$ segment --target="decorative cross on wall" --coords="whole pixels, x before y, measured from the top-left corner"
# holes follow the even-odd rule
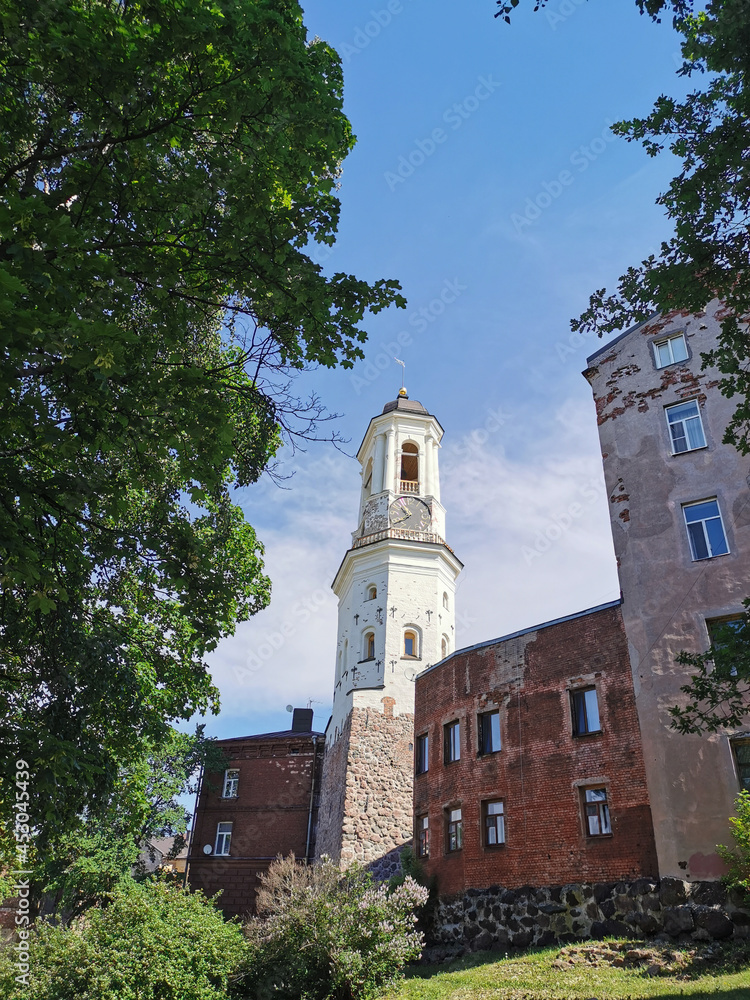
[[[397,661],[394,659],[393,659],[390,661],[392,669],[392,673],[396,672],[395,671],[395,666]]]
[[[376,611],[376,620],[378,624],[383,624],[383,608],[377,608]]]
[[[397,608],[394,606],[389,609],[390,611],[391,617],[395,617],[395,612],[396,614]]]
[[[354,618],[355,622],[355,625],[358,624],[359,616],[360,618],[359,614],[355,614]]]
[[[433,613],[433,611],[429,609],[426,612],[426,614],[428,618],[428,623],[432,622],[431,621],[431,616]]]

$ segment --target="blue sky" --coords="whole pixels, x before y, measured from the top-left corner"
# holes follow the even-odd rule
[[[611,136],[609,123],[646,113],[660,93],[681,94],[678,39],[668,24],[655,25],[637,12],[635,0],[555,0],[537,14],[526,0],[509,27],[495,19],[492,0],[459,5],[445,1],[311,2],[304,4],[308,32],[329,41],[343,56],[346,109],[358,141],[341,174],[341,222],[337,244],[317,257],[329,272],[344,270],[365,279],[398,278],[409,304],[369,319],[365,360],[352,370],[308,372],[297,383],[300,394],[319,393],[354,455],[369,420],[399,391],[401,372],[392,355],[405,360],[407,391],[437,416],[446,431],[440,461],[448,541],[465,564],[457,596],[457,646],[465,646],[614,599],[619,593],[610,538],[593,404],[581,370],[601,342],[571,335],[569,321],[586,307],[590,291],[607,286],[671,235],[669,222],[654,201],[676,170],[669,155],[650,159],[640,147]],[[326,445],[313,445],[304,453],[283,456],[285,472],[295,474],[284,491],[267,480],[237,496],[265,547],[273,588],[272,606],[241,627],[211,657],[212,671],[222,693],[222,715],[207,720],[209,734],[225,737],[289,728],[285,705],[305,706],[311,699],[320,730],[329,716],[336,640],[336,602],[329,586],[356,524],[360,477],[356,460]]]

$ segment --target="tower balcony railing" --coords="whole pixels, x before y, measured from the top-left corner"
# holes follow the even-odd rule
[[[441,536],[435,533],[417,531],[408,529],[400,529],[391,527],[354,539],[352,548],[356,549],[386,539],[393,539],[424,542],[443,545],[451,552],[454,552]]]
[[[410,493],[417,494],[419,493],[419,481],[404,480],[400,480],[400,490],[402,494],[406,494]]]

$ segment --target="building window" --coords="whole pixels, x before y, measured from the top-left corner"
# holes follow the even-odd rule
[[[238,796],[239,769],[229,769],[225,771],[224,778],[224,783],[222,796],[225,798],[234,798]]]
[[[375,655],[375,639],[374,632],[366,632],[364,636],[364,654],[363,659],[368,660],[374,659]]]
[[[230,846],[232,827],[232,822],[220,822],[217,826],[217,831],[215,847],[215,855],[220,856],[228,856],[230,852]]]
[[[448,810],[447,815],[447,834],[446,843],[448,852],[454,852],[460,850],[463,845],[463,835],[462,812],[460,808]]]
[[[478,716],[478,747],[480,755],[489,754],[499,751],[501,747],[500,720],[499,709],[494,711],[483,713]]]
[[[449,610],[449,600],[447,592],[443,592],[442,600],[443,608],[447,610],[448,608]]]
[[[610,816],[607,798],[606,788],[586,788],[584,792],[584,799],[587,835],[591,837],[602,836],[611,834]]]
[[[407,657],[418,658],[419,652],[418,638],[416,632],[412,630],[408,630],[404,632],[403,643],[403,656]]]
[[[427,815],[417,816],[417,852],[419,857],[429,857],[429,820]]]
[[[368,588],[367,595],[367,601],[374,600],[377,596],[377,590],[376,586],[372,585]]]
[[[656,368],[662,368],[674,363],[685,361],[688,357],[688,353],[686,344],[684,334],[680,333],[653,343]]]
[[[737,766],[737,771],[741,789],[750,792],[750,739],[732,741],[732,745]]]
[[[401,461],[401,488],[403,492],[418,492],[418,449],[416,445],[412,443],[405,443],[402,448]]]
[[[717,500],[713,498],[705,501],[683,506],[683,510],[690,543],[692,557],[694,561],[705,559],[728,553],[728,547]]]
[[[665,411],[669,428],[673,453],[676,454],[705,447],[706,443],[698,403],[695,399],[690,401],[667,407]]]
[[[571,698],[573,725],[573,735],[578,736],[601,731],[600,719],[598,707],[597,691],[595,687],[571,691]]]
[[[505,841],[504,804],[502,800],[487,801],[483,806],[484,818],[485,846],[490,847],[503,845]]]
[[[441,655],[444,659],[448,654],[448,640],[446,636],[441,637]]]
[[[421,774],[428,771],[429,761],[429,741],[428,734],[422,734],[416,738],[416,773]]]
[[[459,721],[454,721],[444,726],[444,761],[446,764],[460,760],[460,725]]]

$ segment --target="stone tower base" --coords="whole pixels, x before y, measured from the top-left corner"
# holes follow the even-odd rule
[[[327,748],[324,761],[316,850],[317,857],[326,854],[345,865],[355,861],[371,868],[380,878],[398,869],[398,849],[412,839],[413,760],[414,718],[411,714],[390,716],[369,708],[355,708],[348,717],[338,740]]]

